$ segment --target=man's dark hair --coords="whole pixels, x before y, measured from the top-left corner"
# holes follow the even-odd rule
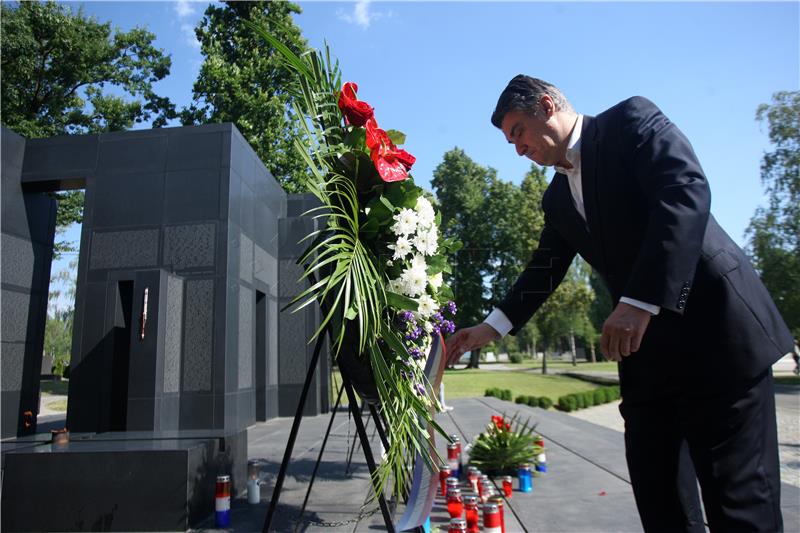
[[[571,106],[561,91],[553,85],[545,81],[520,74],[511,80],[501,94],[491,118],[491,122],[495,127],[500,128],[504,117],[509,111],[520,110],[533,115],[542,96],[549,95],[556,105],[556,109],[571,111]]]

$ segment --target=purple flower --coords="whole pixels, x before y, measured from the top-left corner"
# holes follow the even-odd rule
[[[446,320],[441,324],[441,330],[445,332],[446,333],[451,334],[455,332],[455,325],[452,321]]]
[[[422,352],[417,348],[410,348],[409,353],[414,359],[418,359],[422,357]]]
[[[424,396],[426,391],[425,392],[425,387],[420,383],[415,383],[414,387],[416,392],[421,396]]]
[[[457,312],[457,307],[454,301],[448,301],[447,305],[446,303],[446,308],[451,315],[451,316],[455,316]]]

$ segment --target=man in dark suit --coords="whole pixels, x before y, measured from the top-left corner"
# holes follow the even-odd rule
[[[548,82],[521,75],[512,79],[500,97],[492,121],[521,155],[557,171],[542,200],[545,222],[537,250],[511,290],[483,324],[460,330],[447,342],[450,361],[507,333],[516,334],[560,283],[577,252],[605,279],[616,306],[602,327],[601,348],[606,357],[619,362],[627,461],[642,523],[646,531],[671,531],[688,529],[679,490],[680,447],[686,441],[699,480],[709,525],[715,531],[781,531],[782,524],[774,399],[771,364],[792,349],[792,338],[774,303],[743,252],[711,217],[709,184],[688,140],[653,103],[642,97],[632,97],[593,117],[576,114],[560,91]]]

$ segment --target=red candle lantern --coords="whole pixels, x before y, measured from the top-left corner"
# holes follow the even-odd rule
[[[503,489],[504,493],[507,498],[511,498],[513,493],[513,482],[511,476],[504,476],[502,480]]]
[[[452,488],[448,490],[447,497],[447,506],[448,512],[451,518],[461,518],[464,511],[464,505],[462,496],[459,488]]]
[[[443,497],[446,496],[446,481],[450,476],[451,471],[449,465],[444,464],[439,466],[439,471],[440,489]]]
[[[464,498],[465,504],[467,533],[479,533],[479,519],[478,498],[475,496],[467,496]]]
[[[483,529],[484,533],[502,533],[502,524],[501,519],[497,505],[493,503],[488,503],[483,506]]]

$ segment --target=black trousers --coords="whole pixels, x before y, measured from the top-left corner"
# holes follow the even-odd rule
[[[780,506],[780,484],[774,390],[771,369],[753,380],[728,387],[722,391],[708,387],[704,390],[693,387],[677,387],[668,398],[652,398],[645,401],[628,401],[624,397],[620,409],[625,421],[626,456],[637,505],[645,532],[702,531],[702,523],[697,525],[696,485],[691,472],[692,465],[700,484],[708,524],[712,532],[781,532],[783,528]],[[686,449],[692,464],[687,461]]]

